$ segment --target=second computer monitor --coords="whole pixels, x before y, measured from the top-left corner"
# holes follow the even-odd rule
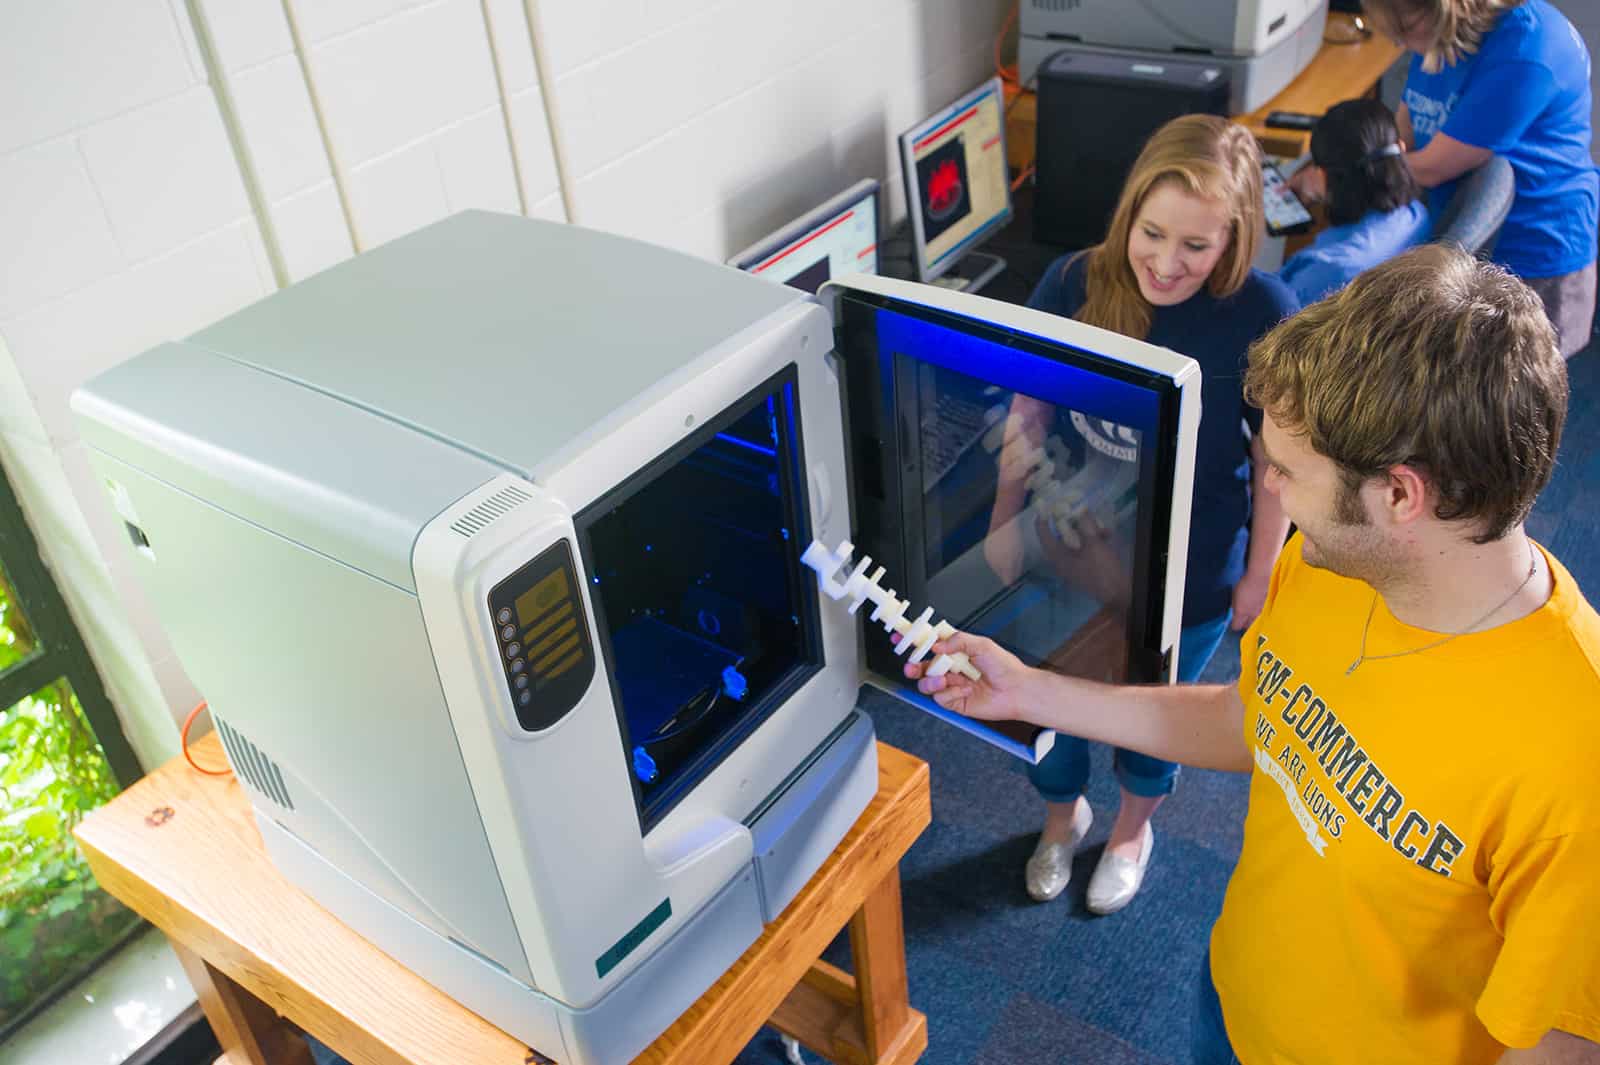
[[[728,264],[814,294],[828,279],[850,273],[877,273],[879,182],[866,178],[773,234],[728,260]]]
[[[1004,105],[1001,81],[997,76],[900,136],[899,144],[913,244],[913,256],[917,279],[928,283],[956,270],[964,280],[953,287],[975,288],[1003,268],[1004,262],[991,256],[966,261],[976,246],[1002,228],[1012,217],[1004,136]]]

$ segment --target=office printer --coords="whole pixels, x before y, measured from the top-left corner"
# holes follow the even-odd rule
[[[1230,113],[1254,111],[1282,90],[1315,56],[1322,44],[1328,0],[1072,0],[1023,0],[1019,20],[1018,78],[1025,85],[1032,82],[1042,62],[1062,48],[1084,53],[1122,56],[1138,63],[1158,65],[1164,56],[1210,59],[1228,72],[1231,87]]]
[[[810,542],[890,543],[901,521],[958,522],[898,561],[912,595],[938,590],[979,623],[990,614],[1045,645],[1071,641],[1093,603],[975,570],[972,525],[996,463],[994,423],[961,423],[956,456],[938,442],[940,388],[1000,411],[1026,393],[1054,405],[1055,463],[1034,466],[1038,499],[1058,508],[1097,506],[1127,534],[1132,600],[1111,651],[1164,676],[1176,643],[1199,383],[1192,360],[1069,321],[934,288],[863,277],[827,291],[827,308],[799,291],[678,253],[577,227],[469,211],[378,248],[99,375],[73,395],[73,409],[158,615],[212,712],[269,854],[288,879],[390,955],[506,1032],[572,1065],[613,1065],[633,1058],[727,969],[805,884],[877,790],[874,726],[858,708],[866,636],[799,561]],[[865,381],[851,403],[888,405],[878,425],[845,430],[841,385],[848,371]],[[930,504],[904,520],[883,494],[924,484]],[[902,437],[861,454],[881,430]]]

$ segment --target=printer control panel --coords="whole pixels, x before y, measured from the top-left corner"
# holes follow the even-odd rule
[[[594,654],[568,542],[562,539],[492,588],[487,601],[505,680],[518,721],[525,730],[533,732],[551,727],[573,708],[586,691],[594,674]]]

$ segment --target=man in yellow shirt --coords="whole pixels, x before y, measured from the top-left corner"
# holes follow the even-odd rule
[[[1534,293],[1506,272],[1443,246],[1424,246],[1365,273],[1343,291],[1286,321],[1252,347],[1246,394],[1265,411],[1266,480],[1299,530],[1279,559],[1263,612],[1243,637],[1240,685],[1121,689],[1030,669],[990,641],[959,633],[934,650],[967,653],[984,675],[976,684],[954,674],[919,681],[942,705],[977,718],[1015,718],[1187,764],[1252,772],[1243,848],[1214,931],[1196,1019],[1196,1061],[1262,1064],[1600,1062],[1600,620],[1563,566],[1527,536],[1522,523],[1553,467],[1566,409],[1567,379],[1554,334]]]

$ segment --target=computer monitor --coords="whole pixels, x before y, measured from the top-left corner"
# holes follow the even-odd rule
[[[899,145],[913,245],[913,258],[917,281],[938,282],[946,287],[975,290],[1004,269],[1004,260],[996,256],[974,254],[974,249],[1008,222],[1012,214],[1004,135],[1004,107],[1001,80],[996,76],[900,136]]]
[[[865,179],[728,260],[728,264],[814,294],[828,280],[852,273],[877,273],[879,182]]]

